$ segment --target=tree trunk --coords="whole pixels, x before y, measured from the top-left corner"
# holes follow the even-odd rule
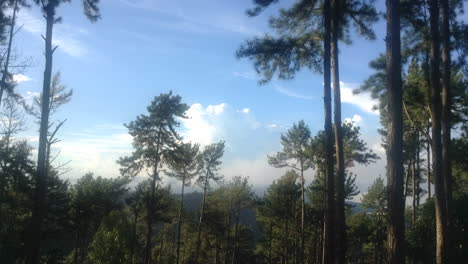
[[[46,12],[46,26],[45,49],[45,65],[42,96],[40,132],[39,139],[38,156],[35,193],[34,194],[34,204],[31,222],[31,231],[30,233],[31,239],[29,247],[30,252],[29,253],[28,263],[33,264],[38,264],[40,259],[40,254],[42,230],[42,222],[45,217],[47,184],[46,155],[47,138],[49,123],[50,89],[52,72],[53,54],[52,43],[53,25],[55,21],[55,10],[50,4],[45,8]]]
[[[448,235],[450,233],[451,225],[451,218],[450,205],[452,201],[452,177],[450,153],[451,143],[451,109],[452,105],[451,98],[451,89],[450,85],[451,79],[451,58],[450,51],[451,53],[450,40],[450,16],[449,18],[450,9],[448,0],[440,0],[441,6],[441,13],[442,25],[441,29],[442,43],[442,115],[441,119],[442,133],[442,172],[444,183],[446,199],[445,200],[446,204],[447,228]],[[453,247],[450,239],[447,239],[447,247],[449,250]],[[447,258],[449,258],[450,251],[448,254]]]
[[[235,226],[234,236],[233,247],[234,245],[231,263],[234,264],[236,263],[237,251],[238,238],[239,226],[240,211],[240,207],[239,207],[236,213]]]
[[[205,205],[207,192],[209,176],[209,171],[207,171],[205,178],[204,186],[203,191],[204,191],[203,194],[202,202],[200,208],[200,216],[198,225],[197,236],[197,240],[195,258],[196,262],[198,263],[199,259],[199,255],[201,240],[201,232],[203,221]]]
[[[345,180],[344,155],[343,150],[343,134],[341,124],[341,97],[340,88],[339,65],[339,49],[338,45],[339,35],[339,25],[340,9],[339,0],[332,0],[332,30],[331,53],[331,60],[333,79],[333,88],[334,94],[333,98],[334,106],[334,128],[336,160],[336,210],[335,214],[336,232],[336,238],[335,263],[345,263],[346,241],[345,212],[345,194],[344,196]]]
[[[413,162],[412,167],[411,165],[412,175],[412,215],[412,224],[414,225],[416,222],[416,194],[417,190],[416,169],[416,162]],[[416,157],[415,158],[416,160]]]
[[[1,106],[3,98],[3,94],[5,90],[7,85],[6,82],[7,78],[9,75],[9,68],[8,70],[10,60],[12,44],[14,35],[14,30],[16,19],[16,15],[18,8],[18,0],[15,0],[14,6],[11,23],[10,27],[8,45],[6,55],[3,72],[2,77],[0,84],[0,106]]]
[[[427,162],[426,161],[427,169],[426,173],[427,175],[427,187],[428,199],[431,199],[431,146],[430,141],[428,138],[426,146]],[[428,127],[428,134],[429,132],[429,125]]]
[[[269,255],[268,259],[269,259],[268,263],[271,264],[272,264],[272,249],[273,233],[273,223],[271,219],[270,220],[270,229],[269,246]]]
[[[333,144],[332,145],[333,136],[332,129],[331,106],[331,76],[330,67],[331,53],[330,49],[331,41],[331,15],[330,0],[325,0],[324,5],[324,84],[324,106],[325,122],[324,126],[325,136],[325,152],[326,174],[326,210],[324,224],[324,243],[323,264],[329,264],[334,263],[334,223],[335,197],[334,186],[335,188],[334,179]]]
[[[447,237],[447,219],[445,185],[444,183],[442,165],[441,119],[441,113],[442,109],[441,105],[440,72],[439,68],[440,64],[440,53],[439,30],[438,26],[439,18],[439,5],[438,0],[430,0],[429,3],[431,40],[431,56],[430,60],[431,70],[431,84],[430,91],[431,99],[432,133],[432,163],[435,188],[435,200],[436,222],[436,260],[437,264],[447,263],[448,258]]]
[[[305,228],[305,187],[304,172],[303,163],[301,159],[301,244],[300,259],[300,263],[305,263],[303,262],[304,254],[304,250],[305,242],[304,244],[305,236],[304,232]]]
[[[135,258],[135,250],[137,243],[137,227],[138,215],[138,211],[135,207],[134,214],[133,229],[132,240],[133,242],[131,246],[130,258],[133,264],[136,263]]]
[[[184,196],[185,179],[185,175],[182,180],[182,184],[181,197],[179,209],[178,223],[177,242],[176,260],[176,264],[179,264],[180,250],[180,240],[182,221],[183,202]]]
[[[159,177],[158,175],[160,144],[161,146],[161,134],[162,133],[158,132],[156,155],[157,159],[155,162],[153,170],[153,175],[151,185],[151,191],[150,198],[147,202],[147,229],[146,240],[145,253],[144,264],[150,264],[152,258],[151,253],[152,249],[153,223],[153,219],[152,215],[154,212],[153,208],[153,204],[155,196],[156,183]]]
[[[386,0],[387,18],[386,55],[388,81],[387,85],[388,111],[387,146],[387,181],[388,203],[388,214],[389,218],[388,229],[388,256],[389,264],[399,264],[404,263],[405,259],[404,244],[404,211],[405,207],[403,193],[403,179],[404,175],[403,162],[403,128],[402,105],[401,59],[400,26],[400,0]]]

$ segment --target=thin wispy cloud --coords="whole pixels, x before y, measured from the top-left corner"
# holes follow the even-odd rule
[[[235,13],[221,5],[217,1],[209,0],[195,4],[191,1],[165,1],[143,0],[120,0],[121,3],[131,7],[157,12],[169,18],[165,21],[161,17],[152,21],[156,25],[179,31],[202,34],[211,33],[233,33],[245,35],[257,35],[262,32],[251,25],[243,12]],[[206,7],[213,7],[210,9],[204,8],[200,8],[201,6]],[[224,7],[224,10],[220,9]]]
[[[86,44],[80,39],[84,36],[88,34],[87,30],[64,23],[60,24],[56,24],[54,27],[54,31],[53,44],[59,46],[58,50],[61,50],[67,54],[74,57],[81,57],[85,56],[88,52],[88,48]],[[45,21],[39,14],[35,14],[31,11],[25,8],[23,8],[18,14],[18,24],[23,25],[23,29],[28,32],[36,36],[41,41],[43,41],[41,35],[44,35],[45,28]]]
[[[311,100],[315,98],[313,96],[305,95],[301,94],[286,88],[279,85],[274,85],[274,89],[278,92],[287,96],[295,98],[307,100]]]
[[[258,80],[259,78],[257,74],[255,72],[251,71],[246,71],[242,72],[234,71],[232,74],[236,77],[248,80]]]

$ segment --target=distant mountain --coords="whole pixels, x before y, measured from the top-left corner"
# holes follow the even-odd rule
[[[256,220],[256,214],[254,209],[246,209],[242,210],[240,218],[240,223],[247,226],[250,226],[256,238],[259,239],[261,235],[259,225]],[[197,215],[200,210],[201,203],[203,194],[199,192],[188,193],[184,194],[184,209],[188,212],[193,213]],[[346,201],[346,205],[347,204],[351,206],[351,215],[364,212],[365,213],[374,211],[373,209],[365,208],[359,203],[351,201]],[[178,199],[180,198],[180,194],[173,195]]]

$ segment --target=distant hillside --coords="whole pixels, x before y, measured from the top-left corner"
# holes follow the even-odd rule
[[[258,224],[256,220],[256,214],[254,209],[246,209],[241,212],[240,220],[241,224],[245,225],[250,226],[254,233],[256,238],[259,239],[261,235],[260,229]],[[188,212],[196,214],[199,212],[202,198],[202,193],[198,192],[193,192],[191,193],[184,194],[184,209]],[[371,212],[374,210],[367,208],[363,207],[360,203],[350,201],[346,201],[347,204],[352,206],[351,211],[352,215],[363,212]],[[175,195],[179,200],[180,195]]]

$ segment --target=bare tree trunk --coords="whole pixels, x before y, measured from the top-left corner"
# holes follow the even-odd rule
[[[428,199],[431,199],[431,146],[430,141],[428,138],[426,147],[427,161],[426,160],[427,169],[426,173],[427,175],[427,187]],[[429,125],[428,127],[428,134],[429,132]]]
[[[404,244],[404,209],[405,207],[403,193],[403,135],[402,100],[401,61],[400,20],[400,0],[386,0],[387,14],[387,25],[386,52],[388,83],[387,84],[388,112],[387,145],[387,176],[388,210],[389,219],[388,228],[388,260],[389,264],[399,264],[404,263],[405,259]]]
[[[205,178],[203,192],[204,190],[203,195],[202,202],[200,208],[200,216],[198,225],[197,236],[197,240],[195,258],[196,262],[198,263],[199,259],[199,255],[201,240],[201,232],[203,221],[205,205],[207,192],[209,175],[209,171],[206,172]]]
[[[271,219],[270,220],[270,230],[269,247],[269,262],[267,263],[272,264],[272,249],[273,233],[273,223]]]
[[[235,264],[236,262],[238,246],[238,235],[239,229],[240,211],[240,204],[239,207],[237,209],[235,223],[234,239],[233,244],[234,248],[233,249],[232,260],[232,264]]]
[[[154,197],[155,199],[156,184],[159,177],[158,173],[159,159],[159,153],[161,141],[161,132],[158,132],[157,142],[156,156],[158,157],[154,165],[153,171],[153,175],[151,183],[151,189],[150,198],[147,202],[147,218],[146,216],[147,226],[146,242],[145,251],[144,264],[150,264],[152,259],[151,251],[152,251],[153,224],[153,214],[154,212],[153,207]]]
[[[441,119],[442,133],[442,172],[446,197],[445,200],[446,204],[447,228],[447,233],[450,234],[451,225],[451,218],[450,205],[452,201],[452,177],[450,153],[451,143],[451,113],[452,99],[450,83],[451,79],[451,58],[450,51],[451,53],[450,40],[450,19],[449,15],[450,11],[449,6],[450,4],[448,0],[440,0],[441,6],[442,30],[441,34],[442,38],[442,115]],[[450,239],[447,239],[447,247],[449,250],[453,247]],[[447,259],[449,259],[450,252],[447,253]]]
[[[130,254],[130,258],[133,264],[135,263],[135,250],[137,242],[137,232],[136,234],[137,228],[138,215],[138,211],[135,207],[134,214],[133,229],[131,250]]]
[[[178,224],[177,239],[177,243],[176,260],[176,264],[179,264],[180,250],[180,240],[182,221],[183,202],[184,196],[185,179],[185,175],[182,180],[182,185],[181,198],[179,208]]]
[[[300,259],[300,263],[303,263],[304,253],[304,249],[305,243],[304,245],[305,237],[305,232],[304,234],[305,226],[305,188],[304,171],[303,162],[301,158],[301,244]]]
[[[8,44],[6,56],[4,66],[2,77],[0,84],[0,106],[1,106],[3,98],[3,94],[7,86],[6,81],[9,76],[9,72],[8,71],[10,60],[12,44],[14,35],[14,31],[16,20],[16,15],[18,8],[18,0],[15,0],[11,23],[10,27]]]
[[[435,187],[436,230],[436,260],[437,264],[447,263],[448,257],[447,238],[447,219],[445,185],[443,175],[441,129],[441,113],[442,109],[441,105],[440,72],[439,68],[440,64],[439,15],[439,4],[438,0],[429,0],[430,21],[431,43],[431,56],[430,60],[431,70],[431,85],[430,89],[431,101],[432,133],[432,163]]]
[[[417,190],[416,171],[416,162],[413,162],[412,167],[411,165],[412,175],[412,215],[412,224],[414,225],[416,222],[416,194]],[[415,158],[416,160],[416,157]]]
[[[325,0],[324,5],[324,106],[325,122],[324,126],[325,134],[325,152],[326,174],[326,210],[324,224],[324,243],[323,264],[330,264],[334,263],[334,218],[335,205],[334,178],[333,146],[332,141],[333,140],[331,110],[331,75],[330,68],[331,52],[330,48],[331,42],[331,13],[330,0]]]
[[[38,156],[35,193],[34,194],[34,205],[32,214],[31,227],[28,263],[33,264],[38,264],[40,259],[40,254],[42,230],[42,222],[45,217],[46,205],[47,180],[46,159],[46,149],[49,123],[50,89],[52,72],[53,54],[55,49],[52,49],[52,43],[53,25],[55,21],[55,9],[50,3],[45,7],[46,13],[45,17],[46,19],[45,56],[45,66],[44,75],[42,96],[40,132],[39,139]]]
[[[413,161],[414,160],[410,160],[408,165],[407,168],[405,175],[404,182],[404,191],[403,198],[405,206],[406,204],[406,199],[408,195],[409,185],[409,180],[411,176],[410,175],[411,170],[410,169],[412,165]]]
[[[345,263],[346,241],[345,212],[345,194],[344,196],[345,180],[344,155],[343,150],[343,134],[341,124],[341,97],[340,88],[339,65],[339,49],[338,45],[339,33],[339,24],[340,8],[338,0],[332,0],[332,30],[331,53],[331,59],[333,79],[334,103],[334,128],[336,159],[336,210],[335,214],[336,232],[336,236],[335,264]]]

